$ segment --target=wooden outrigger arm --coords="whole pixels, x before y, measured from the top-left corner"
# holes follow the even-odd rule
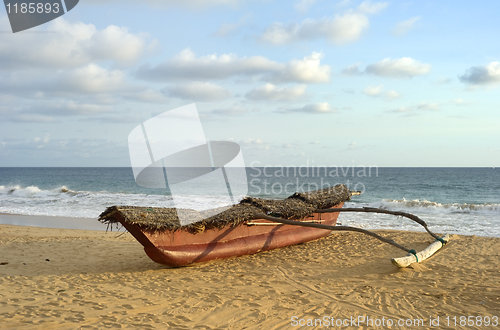
[[[416,216],[405,212],[391,211],[381,209],[364,207],[366,208],[340,208],[318,209],[313,212],[318,213],[347,212],[357,212],[380,213],[388,214],[406,217],[422,225],[430,235],[437,240],[424,250],[417,252],[413,249],[409,249],[397,243],[391,239],[386,238],[364,229],[347,226],[333,226],[316,223],[299,221],[284,219],[260,213],[256,213],[254,216],[255,219],[264,219],[275,222],[284,224],[325,229],[335,231],[352,231],[359,232],[366,234],[405,251],[409,253],[408,255],[404,257],[391,259],[392,263],[400,268],[407,267],[413,263],[418,263],[422,262],[430,257],[440,249],[450,240],[451,236],[447,234],[441,238],[429,230],[427,224],[422,220]]]

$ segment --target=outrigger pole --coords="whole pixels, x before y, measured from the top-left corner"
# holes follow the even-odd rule
[[[254,214],[254,219],[264,219],[275,222],[284,224],[324,229],[335,231],[350,231],[359,232],[373,237],[408,252],[408,256],[390,259],[392,263],[400,268],[407,267],[413,263],[417,263],[422,262],[430,257],[445,245],[451,238],[449,234],[440,237],[429,230],[427,224],[422,220],[416,216],[408,213],[396,211],[391,211],[375,208],[363,207],[365,208],[340,208],[318,209],[313,212],[318,213],[352,212],[380,213],[406,217],[422,225],[425,229],[436,241],[424,250],[417,252],[413,249],[409,249],[395,242],[394,240],[386,238],[369,231],[359,228],[347,226],[333,226],[316,223],[291,220],[271,216],[261,213]]]

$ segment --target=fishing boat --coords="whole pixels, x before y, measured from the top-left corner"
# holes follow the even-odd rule
[[[109,225],[120,224],[142,244],[147,255],[155,262],[169,266],[176,267],[213,260],[246,255],[311,241],[327,236],[331,229],[296,226],[295,223],[316,224],[332,227],[336,225],[338,212],[321,213],[317,210],[340,209],[353,193],[344,185],[338,185],[330,188],[304,193],[296,193],[283,200],[272,200],[248,197],[239,203],[213,216],[205,218],[204,213],[191,210],[182,210],[191,214],[195,222],[182,226],[177,215],[178,210],[171,208],[136,207],[128,206],[113,206],[108,208],[100,215],[99,220]],[[281,224],[264,217],[274,217],[294,221],[294,224]]]

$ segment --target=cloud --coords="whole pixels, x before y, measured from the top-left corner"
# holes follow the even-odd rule
[[[48,101],[43,101],[16,108],[12,108],[9,112],[2,116],[4,120],[8,121],[23,122],[50,122],[57,121],[55,117],[80,116],[90,116],[113,112],[114,110],[112,106],[106,106],[89,103],[82,103],[73,101],[61,100],[52,100]]]
[[[260,38],[262,41],[276,45],[281,45],[301,41],[325,38],[337,44],[345,44],[357,40],[361,35],[369,26],[369,21],[366,15],[352,11],[341,15],[337,15],[333,18],[313,19],[307,19],[299,23],[290,23],[286,24],[278,22],[273,24],[266,29]]]
[[[425,102],[421,103],[416,106],[417,110],[427,110],[434,111],[439,110],[440,107],[438,103],[428,103]]]
[[[385,92],[385,98],[388,99],[393,99],[401,97],[399,96],[401,95],[397,92],[393,90],[392,90]]]
[[[316,3],[316,0],[297,0],[294,6],[295,9],[299,12],[300,12],[304,13],[308,11],[309,7],[310,7]]]
[[[422,63],[416,60],[409,57],[405,57],[398,59],[394,59],[386,58],[374,64],[368,65],[365,71],[368,73],[373,74],[378,76],[382,76],[398,78],[409,78],[420,75],[424,75],[430,72],[431,66],[428,64]]]
[[[111,70],[105,69],[95,64],[89,64],[89,65],[67,72],[65,72],[58,76],[54,83],[55,87],[59,90],[68,90],[89,93],[102,93],[111,92],[127,88],[127,83],[125,79],[125,73],[120,70]]]
[[[109,61],[119,66],[129,66],[133,65],[156,44],[156,40],[150,41],[147,34],[135,34],[129,33],[127,28],[111,25],[99,31],[94,25],[79,22],[71,23],[62,18],[60,18],[48,24],[46,29],[52,33],[43,34],[43,38],[38,34],[27,34],[4,35],[0,40],[0,68],[5,70],[35,68],[72,68],[98,61]]]
[[[152,89],[147,89],[140,91],[142,90],[131,92],[130,92],[123,94],[124,98],[140,102],[151,103],[165,103],[169,100],[164,94]]]
[[[370,86],[366,87],[363,91],[363,93],[369,96],[379,96],[381,93],[383,86],[384,85],[381,85],[377,86]]]
[[[51,115],[61,116],[84,115],[92,115],[104,113],[111,112],[113,111],[113,107],[96,104],[86,103],[80,103],[73,101],[50,101],[48,102],[40,103],[35,106],[31,106],[30,112],[34,112],[42,114]]]
[[[417,16],[404,21],[402,21],[397,24],[393,30],[393,34],[397,36],[403,36],[407,34],[408,32],[414,28],[416,22],[420,20],[422,18],[419,16]]]
[[[278,110],[278,112],[283,113],[292,113],[301,112],[313,114],[324,114],[333,113],[338,111],[329,104],[325,102],[321,102],[319,103],[308,104],[300,108],[286,109],[282,108]]]
[[[229,107],[219,108],[214,109],[210,111],[200,112],[200,116],[205,119],[207,120],[211,120],[216,118],[217,117],[232,117],[241,116],[246,114],[250,111],[248,109],[241,106],[237,104],[233,104],[233,105]]]
[[[53,118],[49,116],[40,115],[34,114],[21,114],[17,115],[13,115],[6,118],[4,119],[7,121],[13,122],[32,123],[46,123],[53,122],[57,121]]]
[[[192,82],[192,83],[181,85],[177,85],[170,87],[166,88],[162,91],[165,95],[182,99],[196,101],[202,101],[207,102],[224,100],[230,97],[233,94],[228,90],[220,86],[206,82]]]
[[[47,144],[50,140],[50,135],[49,133],[45,133],[43,137],[44,138],[36,137],[34,138],[34,142],[39,143]]]
[[[182,7],[194,9],[201,9],[209,7],[218,6],[235,6],[242,3],[247,0],[145,0],[140,2],[154,7]],[[117,3],[123,4],[130,3],[135,4],[138,2],[131,0],[89,0],[85,3],[96,4]]]
[[[417,111],[418,112],[423,111],[439,111],[440,109],[440,104],[435,102],[433,103],[426,102],[422,102],[416,105],[406,107],[402,107],[395,109],[387,111],[387,112],[404,114],[411,115],[415,115]]]
[[[264,144],[264,141],[260,139],[253,139],[249,138],[249,139],[242,140],[241,143],[244,144]]]
[[[218,30],[214,33],[215,36],[224,37],[225,37],[234,33],[240,28],[248,23],[248,22],[251,18],[251,14],[247,14],[241,18],[235,23],[230,23],[222,24]]]
[[[333,17],[318,19],[307,18],[301,22],[289,22],[291,23],[276,22],[267,27],[259,38],[264,42],[276,45],[280,45],[303,41],[318,39],[326,39],[336,44],[344,44],[356,41],[369,26],[368,14],[374,14],[384,9],[388,4],[385,2],[376,2],[364,1],[355,9],[351,9],[340,15],[336,15]],[[298,11],[305,12],[309,6],[315,3],[315,0],[302,0],[296,3],[295,7]]]
[[[77,100],[86,99],[83,101],[105,104],[116,104],[119,98],[151,103],[164,103],[168,100],[164,95],[146,86],[128,81],[125,71],[116,69],[114,70],[106,69],[96,64],[90,64],[79,68],[59,70],[50,75],[46,75],[43,71],[31,70],[22,70],[18,72],[4,74],[0,80],[0,90],[7,91],[13,97],[19,97],[23,101],[37,102],[50,99],[68,97]]]
[[[321,65],[321,59],[323,58],[323,54],[318,52],[314,52],[310,55],[305,57],[301,60],[292,60],[286,65],[284,69],[271,75],[269,80],[277,82],[292,82],[315,83],[326,83],[330,82],[330,77],[331,73],[330,66],[326,65]]]
[[[263,86],[257,87],[246,93],[245,97],[251,100],[258,101],[296,101],[301,99],[305,94],[306,89],[306,85],[301,85],[290,87],[278,87],[275,85],[268,83]]]
[[[343,69],[341,73],[344,75],[359,75],[363,73],[359,68],[359,64],[354,64],[350,66],[344,69]]]
[[[495,61],[483,66],[474,66],[470,68],[461,76],[459,76],[459,80],[463,83],[474,85],[492,85],[500,83],[500,62]]]
[[[223,54],[219,56],[215,54],[198,57],[188,48],[182,51],[173,58],[165,61],[154,67],[148,66],[142,66],[138,71],[137,75],[141,78],[156,81],[166,81],[174,79],[184,79],[188,80],[195,79],[224,79],[236,76],[251,76],[273,72],[283,69],[284,65],[260,56],[246,57],[240,58],[234,54]]]
[[[460,98],[456,99],[455,99],[451,101],[451,103],[457,106],[468,106],[472,104],[471,102],[468,102]]]
[[[450,84],[452,81],[452,79],[447,77],[441,77],[436,80],[437,85],[438,84],[443,84],[441,85]]]
[[[17,166],[14,164],[30,164],[36,166],[63,166],[123,166],[130,160],[127,160],[128,154],[126,145],[116,143],[116,141],[100,139],[78,139],[74,138],[68,139],[52,138],[46,144],[34,143],[32,139],[18,139],[6,143],[5,147],[8,157],[2,160],[2,166]]]
[[[363,92],[365,95],[373,97],[377,97],[384,96],[386,100],[390,100],[396,98],[400,96],[396,91],[392,90],[385,92],[383,92],[383,85],[378,85],[380,86],[369,86],[364,89]]]
[[[169,59],[153,67],[149,65],[142,66],[137,72],[137,76],[145,80],[158,81],[185,80],[194,80],[225,79],[237,77],[258,78],[269,81],[278,82],[290,82],[315,83],[328,82],[330,79],[330,66],[320,64],[322,54],[315,52],[301,60],[292,60],[287,63],[278,63],[262,56],[244,57],[241,58],[234,54],[227,54],[217,55],[215,54],[197,57],[189,48],[182,51],[172,59]]]
[[[358,7],[358,11],[369,14],[375,14],[386,8],[389,4],[386,2],[377,2],[373,3],[370,1],[363,1]]]

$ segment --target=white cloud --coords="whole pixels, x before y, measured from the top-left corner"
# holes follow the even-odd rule
[[[26,34],[4,35],[0,40],[0,68],[6,69],[41,68],[61,68],[76,67],[97,61],[111,61],[117,65],[124,66],[133,65],[154,45],[155,41],[147,43],[149,38],[146,34],[130,34],[126,27],[109,26],[102,30],[98,30],[94,25],[78,22],[72,23],[60,18],[48,24],[46,29],[54,33],[38,34]]]
[[[34,138],[34,142],[36,143],[40,143],[47,144],[50,140],[50,134],[48,133],[44,133],[46,134],[42,137],[44,138],[36,137]]]
[[[263,143],[265,142],[260,139],[255,139],[250,138],[246,139],[240,142],[243,144],[265,144]]]
[[[470,68],[461,76],[459,76],[460,81],[467,84],[476,85],[491,85],[500,83],[500,62],[496,61],[483,66],[474,66]]]
[[[343,44],[356,41],[369,26],[369,21],[366,15],[352,11],[350,11],[342,15],[337,15],[333,18],[313,19],[307,19],[299,23],[291,23],[287,24],[281,23],[275,23],[268,27],[261,36],[261,40],[273,44],[280,45],[305,40],[309,40],[321,38],[325,38],[337,44]]]
[[[468,106],[472,104],[471,102],[468,102],[462,99],[463,98],[457,98],[459,99],[455,99],[451,101],[451,103],[457,106]]]
[[[125,73],[120,70],[107,70],[95,64],[89,64],[89,65],[67,72],[62,73],[56,80],[54,87],[60,90],[68,90],[89,93],[103,93],[116,91],[127,88],[127,83],[125,79]]]
[[[389,5],[385,2],[376,2],[364,1],[355,9],[351,9],[340,15],[336,15],[330,18],[314,19],[309,18],[299,23],[295,22],[286,23],[280,22],[276,22],[269,26],[263,33],[260,38],[262,41],[276,45],[280,45],[307,40],[320,39],[324,38],[338,44],[344,44],[356,41],[369,26],[368,14],[374,14],[379,12]],[[315,0],[301,0],[294,5],[298,11],[305,12],[309,6],[315,3]]]
[[[123,94],[124,98],[133,100],[141,102],[152,103],[166,103],[169,99],[163,94],[155,90],[151,89],[144,89],[146,90],[130,92]]]
[[[316,3],[316,0],[297,0],[294,6],[295,9],[300,12],[304,13],[308,11],[309,7],[310,7]]]
[[[284,109],[282,108],[278,110],[278,112],[285,113],[292,113],[301,112],[313,114],[324,114],[336,112],[336,109],[332,107],[329,103],[323,102],[318,103],[308,104],[300,108],[288,109]]]
[[[380,95],[382,91],[383,85],[378,85],[380,86],[370,86],[366,87],[363,91],[363,93],[369,96],[378,96]]]
[[[245,0],[144,0],[140,3],[156,7],[183,7],[195,9],[201,9],[214,6],[234,6],[239,4],[245,2]],[[96,4],[103,4],[113,2],[117,2],[121,4],[128,3],[136,4],[137,2],[133,0],[89,0],[85,3]]]
[[[416,105],[405,107],[400,107],[396,109],[390,110],[388,112],[405,114],[410,115],[415,115],[418,113],[416,112],[425,111],[439,111],[440,109],[440,104],[435,102],[430,103],[428,102],[422,102]]]
[[[282,69],[284,65],[260,56],[247,57],[239,58],[236,54],[209,55],[198,57],[188,48],[182,51],[176,56],[159,64],[155,67],[145,66],[141,67],[138,72],[138,76],[142,78],[151,80],[192,79],[223,79],[239,75],[250,76],[272,72]]]
[[[16,115],[11,115],[2,119],[13,122],[34,123],[44,123],[55,122],[56,120],[52,117],[43,115],[33,114],[14,114]]]
[[[398,78],[402,78],[406,77],[409,78],[420,75],[424,75],[430,72],[431,66],[428,64],[422,63],[416,60],[409,57],[404,57],[399,59],[394,59],[386,58],[374,64],[368,65],[366,68],[366,72],[379,76],[393,77]]]
[[[452,79],[447,77],[441,77],[436,80],[436,83],[441,84],[450,84],[452,81]]]
[[[385,98],[388,99],[394,99],[400,97],[400,94],[397,92],[393,90],[392,90],[385,92]]]
[[[238,104],[233,104],[233,105],[229,107],[219,108],[214,109],[210,111],[201,112],[200,115],[206,119],[213,119],[217,117],[228,117],[241,116],[246,114],[250,111],[248,109]]]
[[[50,101],[40,102],[25,109],[24,112],[35,113],[42,115],[61,116],[84,115],[91,115],[112,112],[114,107],[102,105],[89,103],[76,102],[71,100],[70,101],[64,100],[56,100]]]
[[[284,69],[271,76],[271,81],[284,82],[289,82],[320,83],[328,83],[330,80],[331,71],[329,65],[321,65],[321,59],[323,58],[323,54],[318,52],[314,52],[310,55],[305,57],[301,60],[292,60],[286,65]]]
[[[240,76],[265,79],[265,80],[277,82],[292,82],[315,83],[328,82],[330,78],[330,66],[320,64],[322,54],[315,52],[301,60],[292,60],[287,63],[278,63],[262,56],[244,57],[241,58],[234,54],[225,54],[219,55],[215,54],[198,57],[188,48],[181,51],[178,55],[159,64],[153,67],[149,66],[144,66],[139,69],[137,75],[141,78],[155,81],[184,80],[200,79],[198,80],[219,79],[226,79]]]
[[[269,150],[271,145],[267,142],[260,139],[247,138],[238,142],[241,146],[245,148],[245,150],[249,150],[253,149],[258,150]]]
[[[53,122],[59,120],[63,117],[74,116],[98,116],[102,114],[107,114],[117,112],[113,106],[108,106],[86,102],[78,102],[71,100],[62,100],[41,100],[35,103],[29,103],[23,106],[12,107],[2,114],[2,119],[6,121],[19,122],[41,122],[39,123]],[[46,136],[45,136],[44,141],[51,138]]]
[[[419,16],[417,16],[404,21],[399,22],[395,27],[393,30],[393,34],[397,36],[403,36],[407,34],[408,32],[414,28],[416,22],[420,20],[422,18]]]
[[[396,98],[400,96],[396,91],[392,90],[385,92],[383,92],[383,85],[378,85],[380,86],[370,86],[366,87],[363,91],[364,94],[373,97],[377,97],[384,96],[385,100],[390,100]]]
[[[386,8],[389,4],[386,2],[377,2],[373,3],[370,1],[363,1],[358,7],[358,11],[363,12],[369,14],[375,14]]]
[[[241,18],[235,23],[228,23],[222,24],[218,30],[214,34],[214,35],[222,37],[224,37],[234,33],[240,28],[246,24],[248,23],[252,16],[249,13]]]
[[[13,95],[20,97],[24,100],[36,101],[64,97],[70,97],[75,100],[85,98],[87,103],[90,97],[93,99],[89,102],[94,102],[104,104],[113,104],[117,102],[117,97],[122,97],[128,99],[134,99],[138,101],[154,102],[146,98],[153,98],[153,91],[146,86],[141,85],[128,81],[125,71],[116,69],[114,70],[106,69],[96,64],[90,64],[79,68],[63,70],[59,70],[48,76],[42,71],[38,70],[23,70],[10,74],[4,74],[0,82],[0,89],[8,91]],[[166,98],[162,95],[163,103]]]
[[[251,100],[260,101],[296,101],[302,98],[305,94],[306,89],[306,85],[301,85],[290,87],[279,87],[273,84],[267,83],[266,85],[257,87],[246,93],[245,97]]]
[[[419,103],[416,107],[417,110],[421,110],[434,111],[439,110],[439,104],[435,102],[433,103],[421,102],[423,103]]]
[[[342,74],[347,75],[359,75],[363,73],[359,68],[359,64],[356,63],[356,64],[351,65],[346,68],[342,70]]]
[[[217,85],[206,82],[192,82],[192,83],[181,85],[177,85],[163,89],[163,93],[168,96],[183,99],[197,101],[204,101],[208,102],[213,101],[220,101],[228,98],[231,96],[231,92],[225,88]]]

